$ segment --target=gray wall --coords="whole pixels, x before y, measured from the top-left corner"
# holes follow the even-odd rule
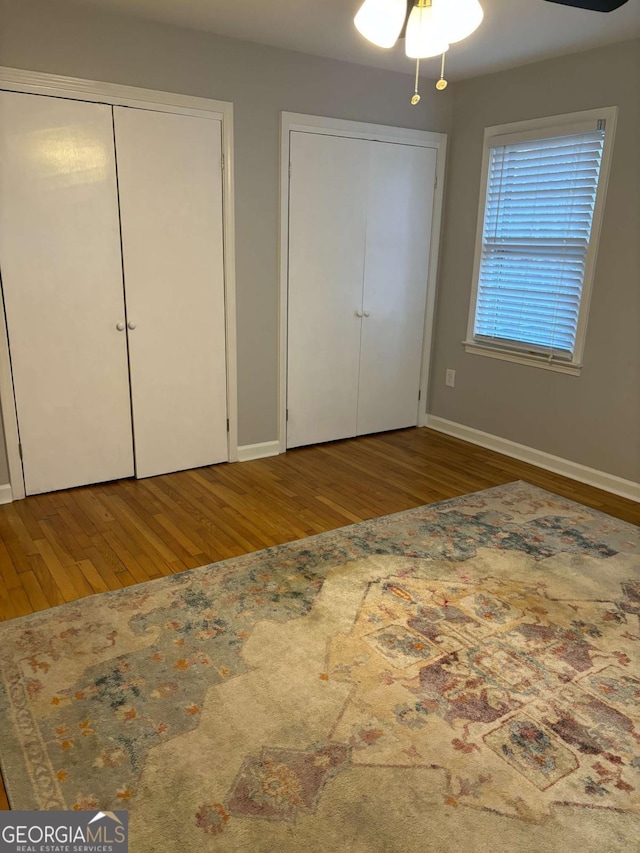
[[[407,75],[372,69],[101,12],[60,0],[0,0],[0,65],[137,86],[229,101],[234,103],[235,144],[239,431],[240,445],[277,439],[278,320],[279,126],[281,110],[445,132],[451,127],[451,92],[439,93],[425,80],[419,108],[408,103],[414,87],[409,64]]]
[[[420,108],[410,108],[411,75],[400,75],[100,12],[62,0],[0,0],[0,61],[3,65],[233,101],[235,113],[238,344],[240,444],[252,444],[276,438],[277,394],[278,222],[279,112],[286,110],[452,133],[429,412],[635,481],[640,480],[640,271],[639,248],[640,45],[638,41],[540,63],[451,85],[446,93],[437,93],[426,84]],[[465,354],[461,344],[466,332],[477,213],[483,129],[489,125],[614,104],[619,106],[619,120],[582,375],[575,377]],[[458,370],[455,389],[444,387],[444,372],[449,366]],[[0,483],[8,480],[0,459]]]
[[[435,348],[429,407],[430,413],[636,482],[640,479],[640,43],[636,40],[469,80],[454,86],[454,120],[448,164],[447,192],[438,293]],[[619,114],[582,371],[578,377],[468,354],[461,344],[466,334],[474,253],[484,127],[492,125],[617,104]],[[456,369],[456,388],[445,387],[445,369]]]

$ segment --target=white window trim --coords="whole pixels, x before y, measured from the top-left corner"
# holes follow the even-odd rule
[[[617,120],[617,106],[602,108],[488,127],[484,131],[483,155],[472,285],[466,340],[462,342],[468,353],[536,367],[572,375],[580,375],[582,368],[588,318],[606,195],[609,179],[611,158]],[[594,209],[591,234],[586,260],[579,316],[576,331],[576,341],[572,360],[557,359],[534,351],[533,346],[531,352],[475,339],[474,334],[476,306],[482,252],[483,232],[490,158],[490,142],[499,137],[505,137],[505,143],[514,141],[514,135],[543,138],[547,132],[556,128],[581,130],[585,122],[603,120],[606,124],[600,174]]]

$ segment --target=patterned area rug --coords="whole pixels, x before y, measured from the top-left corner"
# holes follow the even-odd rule
[[[0,626],[0,761],[13,808],[130,809],[131,853],[186,850],[261,853],[424,853],[428,851],[637,851],[640,829],[640,530],[521,482],[372,521],[117,592],[96,596]]]

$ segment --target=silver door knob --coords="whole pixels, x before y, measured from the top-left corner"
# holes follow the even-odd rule
[[[361,311],[355,311],[355,316],[359,318],[360,318],[363,316],[363,312]]]
[[[118,322],[116,325],[116,329],[119,331],[124,331],[126,327],[124,322]]]
[[[127,325],[129,330],[133,330],[136,328],[137,324],[133,321],[129,321]]]
[[[370,312],[366,311],[362,312],[364,313],[364,317],[368,317],[370,316]]]

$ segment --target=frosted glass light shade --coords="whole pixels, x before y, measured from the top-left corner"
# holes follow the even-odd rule
[[[401,31],[406,16],[407,8],[406,0],[365,0],[354,19],[354,23],[359,32],[372,43],[383,48],[390,48],[395,44]]]
[[[411,12],[407,26],[405,44],[406,55],[410,58],[427,58],[442,54],[450,47],[442,29],[438,27],[433,6],[414,6]]]
[[[450,44],[456,42],[467,37],[477,29],[484,17],[484,12],[478,0],[432,0],[433,15],[436,26]]]

